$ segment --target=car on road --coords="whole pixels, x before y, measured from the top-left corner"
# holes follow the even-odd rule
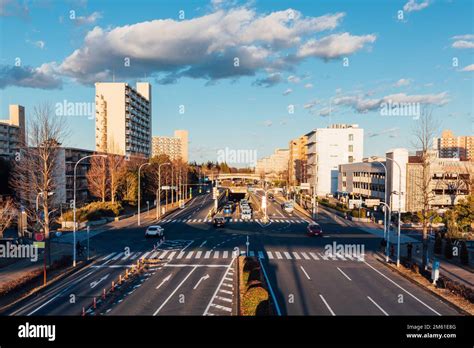
[[[215,227],[223,227],[225,225],[226,221],[227,220],[223,217],[215,217],[213,221],[214,228]]]
[[[252,213],[250,209],[245,209],[241,211],[241,219],[246,220],[248,220],[252,218]]]
[[[145,233],[145,236],[146,238],[151,237],[163,237],[164,235],[164,230],[161,226],[157,225],[152,225],[148,227]]]
[[[290,214],[293,213],[294,209],[294,206],[292,202],[288,201],[281,204],[283,205],[281,206],[283,210]]]
[[[232,213],[232,206],[230,205],[225,205],[223,209],[223,213],[226,215],[231,215]]]
[[[307,226],[307,234],[310,236],[322,236],[323,233],[322,228],[319,224],[315,223],[312,223]]]

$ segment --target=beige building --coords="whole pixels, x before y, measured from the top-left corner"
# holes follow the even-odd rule
[[[369,158],[359,162],[339,165],[338,182],[338,193],[347,194],[370,199],[375,198],[385,201],[385,172],[384,165],[386,165],[385,159],[379,158],[375,160]]]
[[[431,209],[435,209],[446,208],[456,204],[462,199],[466,198],[472,189],[471,184],[474,173],[474,162],[461,161],[457,158],[432,158],[430,165],[430,179],[429,183],[430,191],[429,200]],[[415,212],[422,210],[422,187],[423,175],[421,162],[419,156],[410,156],[406,167],[407,173],[407,194],[406,205],[407,211]]]
[[[19,105],[9,105],[9,120],[0,120],[0,156],[6,157],[10,157],[15,155],[15,153],[19,151],[20,146],[25,143],[25,111],[23,106]]]
[[[462,161],[474,161],[474,136],[455,136],[451,130],[444,130],[440,138],[435,138],[433,143],[435,150],[437,150],[440,158],[458,158]]]
[[[176,130],[173,137],[159,136],[153,136],[152,143],[152,155],[153,157],[161,154],[165,154],[169,156],[171,160],[176,160],[180,158],[184,162],[188,162],[188,130]]]
[[[151,86],[149,83],[140,82],[136,84],[136,90],[126,83],[118,83],[112,82],[102,83],[95,83],[96,89],[96,151],[124,155],[151,157],[151,135],[152,119]]]
[[[274,153],[268,157],[263,158],[257,161],[255,172],[258,174],[270,174],[279,175],[286,172],[288,170],[289,156],[289,149],[276,149]]]
[[[303,135],[301,137],[294,139],[289,142],[289,155],[288,172],[289,182],[290,186],[298,186],[302,183],[307,182],[306,168],[307,160],[307,136]]]

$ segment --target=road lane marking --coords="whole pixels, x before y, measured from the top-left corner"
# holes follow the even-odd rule
[[[141,257],[140,259],[142,259],[146,258],[147,255],[151,253],[151,251],[144,253]]]
[[[389,314],[379,305],[369,296],[367,296],[368,299],[383,313],[385,314],[383,315],[389,316]]]
[[[287,252],[283,252],[283,253],[287,259],[292,259],[291,255]]]
[[[311,279],[308,274],[303,267],[304,266],[300,266],[301,269],[309,281],[310,279],[311,281]]]
[[[203,241],[199,247],[203,247],[207,242],[207,240]]]
[[[125,255],[121,260],[126,260],[134,253],[129,253]]]
[[[188,253],[186,257],[186,259],[190,259],[194,253],[195,252],[192,251],[188,252]]]
[[[169,252],[169,250],[165,251],[159,256],[160,259],[165,257]]]
[[[171,252],[168,256],[168,259],[172,259],[176,253],[176,251]]]
[[[318,253],[320,257],[324,260],[328,260],[328,257],[327,256],[320,253]]]
[[[114,261],[119,259],[124,253],[125,252],[122,252],[116,255],[116,256],[111,259],[114,260]]]
[[[224,283],[224,281],[227,275],[227,273],[232,266],[233,262],[234,262],[234,258],[232,258],[232,259],[228,265],[223,277],[222,278],[217,287],[211,298],[204,312],[203,311],[203,316],[206,316],[208,313],[211,306],[214,306],[218,308],[219,305],[214,305],[213,303],[214,299],[217,295],[217,294],[223,285]],[[231,308],[229,311],[231,312]]]
[[[222,259],[223,258],[228,258],[228,251],[223,251]]]
[[[216,299],[226,302],[228,302],[232,303],[232,299],[227,298],[220,296],[216,296]]]
[[[207,259],[211,258],[210,257],[211,251],[206,251],[204,258]]]
[[[214,259],[219,258],[219,251],[215,251],[214,254]]]
[[[269,259],[273,259],[273,256],[271,252],[269,251],[267,251],[268,260]]]
[[[283,258],[280,252],[276,251],[278,252],[275,252],[275,253],[277,257],[277,259],[282,259]]]
[[[194,267],[187,275],[178,285],[174,290],[162,304],[154,313],[153,316],[156,316],[171,298],[184,283],[191,275],[197,268],[198,267]]]
[[[166,282],[171,278],[171,274],[168,275],[168,276],[164,278],[158,286],[156,286],[156,289],[158,289]]]
[[[156,258],[156,257],[159,253],[161,251],[155,251],[150,257],[151,259]]]
[[[196,259],[199,259],[201,257],[202,251],[197,251],[196,255],[195,256]]]
[[[301,258],[298,254],[297,252],[293,252],[293,254],[295,258],[295,259],[300,260]]]
[[[309,252],[310,256],[315,260],[319,260],[318,256],[314,253],[313,252]]]
[[[341,274],[342,274],[350,281],[352,281],[350,277],[338,267],[337,268]]]
[[[177,256],[176,258],[179,259],[181,259],[184,255],[185,254],[182,250]]]
[[[232,295],[234,293],[231,291],[223,289],[220,289],[219,292],[222,292],[226,294]]]
[[[425,303],[419,299],[414,295],[399,285],[394,281],[389,278],[381,272],[365,261],[361,261],[363,262],[371,268],[389,281],[403,291],[408,294],[413,298],[422,304],[433,312],[439,316],[441,316],[441,314]]]
[[[321,299],[324,303],[332,315],[332,316],[336,316],[336,315],[327,302],[324,297],[320,294],[319,295]]]
[[[258,251],[258,258],[263,259],[264,257],[264,255],[262,251]]]
[[[279,306],[277,300],[270,282],[265,269],[263,261],[262,263],[260,263],[267,285],[271,295],[272,296],[276,311],[278,316],[281,316],[281,311]]]

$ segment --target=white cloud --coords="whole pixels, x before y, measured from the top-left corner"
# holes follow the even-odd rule
[[[291,75],[290,76],[289,75],[287,79],[288,81],[288,82],[297,84],[298,83],[302,80],[297,76]]]
[[[300,47],[297,53],[297,58],[318,57],[326,59],[332,59],[351,54],[363,48],[366,44],[375,42],[376,36],[372,34],[368,35],[358,36],[346,32],[341,34],[333,34],[318,40],[316,39],[312,39],[308,41]]]
[[[13,66],[0,66],[0,89],[10,86],[49,89],[58,89],[62,88],[62,80],[58,78],[56,73],[57,69],[54,62],[41,65],[40,67],[35,68],[24,66],[17,67]]]
[[[283,92],[284,97],[285,96],[288,95],[294,91],[290,88],[289,88]]]
[[[403,10],[407,12],[418,11],[422,10],[428,7],[430,4],[429,0],[418,2],[415,0],[410,0],[404,5]]]
[[[102,18],[102,14],[101,13],[96,11],[97,12],[94,12],[88,16],[78,16],[74,21],[76,25],[88,25],[95,24],[98,20]]]
[[[266,76],[268,77],[258,79],[254,81],[253,85],[267,87],[271,87],[283,81],[282,74],[278,72],[274,73],[271,73]]]
[[[452,39],[455,40],[474,40],[474,34],[463,34],[465,35],[461,35],[453,36]]]
[[[474,48],[474,42],[472,41],[460,40],[456,40],[458,41],[453,42],[452,47],[458,49],[467,49]]]
[[[474,71],[474,64],[470,64],[472,65],[469,65],[463,68],[462,71],[468,72],[473,71]]]
[[[402,93],[388,95],[381,98],[365,99],[359,96],[344,96],[332,99],[335,105],[342,105],[351,107],[359,113],[365,113],[376,110],[380,107],[382,103],[418,103],[420,104],[441,106],[447,104],[449,100],[447,92],[441,92],[443,93],[434,94],[409,95]]]
[[[313,84],[311,83],[306,83],[304,86],[304,88],[309,89],[313,88]]]
[[[396,87],[408,86],[411,82],[411,80],[409,79],[401,78],[403,79],[399,79],[394,85]]]

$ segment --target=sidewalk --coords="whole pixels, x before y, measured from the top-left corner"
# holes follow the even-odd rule
[[[447,260],[443,256],[434,255],[433,250],[434,243],[430,243],[429,250],[430,263],[429,267],[430,271],[433,260],[433,255],[440,263],[440,274],[446,277],[456,281],[469,287],[474,288],[474,273]],[[373,223],[354,222],[343,218],[341,213],[324,206],[320,205],[318,209],[323,211],[333,218],[338,223],[342,225],[356,227],[366,232],[377,236],[383,239],[384,231],[383,226]],[[401,257],[405,257],[407,253],[406,243],[411,242],[413,245],[412,257],[417,263],[421,264],[422,242],[404,234],[401,234],[400,239],[401,243],[400,250]],[[398,236],[396,231],[392,229],[390,232],[389,239],[390,243],[397,243]],[[311,218],[311,213],[296,203],[295,204],[295,208],[303,213]],[[420,255],[416,255],[416,249],[418,245]]]

